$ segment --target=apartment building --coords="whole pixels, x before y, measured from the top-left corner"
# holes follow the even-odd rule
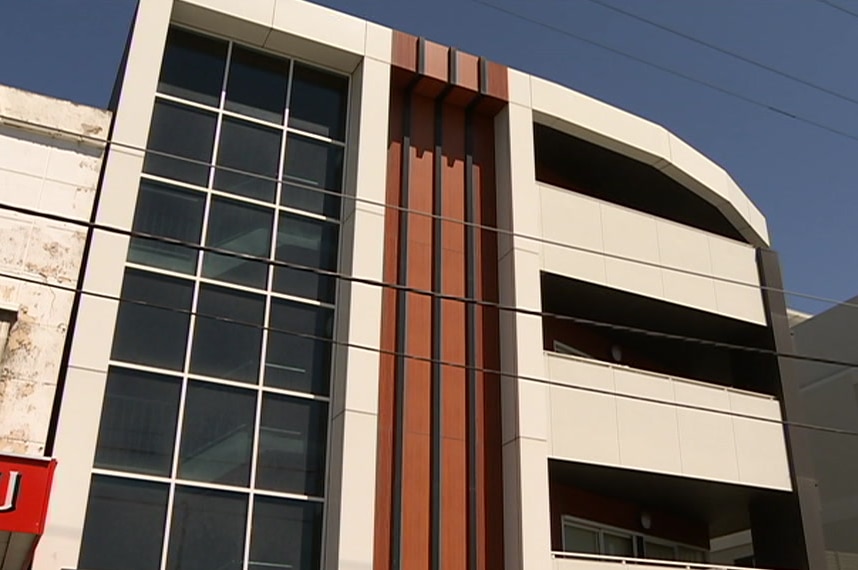
[[[613,570],[628,564],[821,569],[825,563],[815,481],[805,435],[783,422],[803,417],[788,359],[792,348],[776,253],[771,250],[764,217],[726,172],[664,128],[556,84],[467,53],[299,0],[140,0],[117,86],[109,148],[104,161],[68,347],[59,376],[45,454],[57,460],[50,506],[34,570],[259,570],[264,568]],[[737,555],[723,546],[736,536],[750,537],[751,545]]]
[[[44,456],[49,439],[52,408],[75,298],[74,292],[85,255],[87,223],[90,219],[111,118],[110,113],[0,85],[0,568],[12,570],[26,567],[42,532],[55,462]]]

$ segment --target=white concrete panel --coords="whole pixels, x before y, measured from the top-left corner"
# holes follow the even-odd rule
[[[782,417],[779,402],[775,399],[770,397],[748,393],[734,391],[729,393],[730,408],[733,413],[755,417],[780,421]]]
[[[587,362],[574,357],[546,352],[546,368],[549,377],[553,382],[576,386],[583,386],[614,393],[614,378],[613,369],[604,363],[592,362]]]
[[[677,417],[675,407],[671,405],[645,402],[619,397],[617,401],[617,407],[621,463],[625,466],[640,469],[678,475],[682,473]]]
[[[728,175],[724,170],[677,136],[671,133],[669,137],[671,165],[666,166],[663,171],[712,204],[721,205],[730,201],[730,189],[727,184]]]
[[[376,462],[377,422],[375,416],[354,412],[347,412],[335,421],[342,423],[341,429],[343,434],[342,457],[342,492],[338,494],[336,504],[338,508],[339,529],[329,529],[329,537],[337,542],[338,561],[328,560],[327,564],[345,570],[365,570],[373,565],[373,547],[375,494],[376,476]],[[335,424],[332,429],[341,428]]]
[[[727,279],[759,286],[759,276],[756,259],[756,250],[751,246],[718,236],[708,235],[713,274],[716,278]]]
[[[0,125],[0,170],[4,170],[41,177],[45,175],[51,151],[46,139],[40,135],[26,132],[8,126]]]
[[[88,494],[106,377],[104,373],[96,372],[70,367],[67,374],[63,403],[57,429],[58,436],[54,447],[54,456],[57,460],[44,534],[40,540],[33,564],[34,570],[52,570],[77,567],[78,558]]]
[[[345,381],[345,401],[334,412],[338,412],[342,409],[361,412],[368,414],[376,414],[378,410],[378,393],[379,361],[378,352],[371,350],[366,350],[354,348],[347,348],[348,374]]]
[[[756,234],[760,236],[763,241],[766,245],[770,244],[770,239],[768,231],[767,222],[765,217],[759,209],[752,202],[750,205],[749,217],[750,216],[749,220],[751,228]]]
[[[670,270],[663,270],[662,275],[664,298],[669,301],[693,308],[718,313],[718,307],[714,279],[707,277],[701,277]]]
[[[535,173],[533,131],[533,115],[530,109],[520,105],[510,104],[496,116],[496,163],[498,167],[498,196],[499,226],[511,230],[516,234],[537,237],[541,237],[540,210],[540,203],[534,194]],[[516,247],[539,253],[540,245],[532,240],[510,238],[501,234],[499,238],[499,258],[504,256],[511,248]]]
[[[546,384],[520,380],[518,388],[519,422],[519,428],[518,437],[548,441],[548,424],[550,416],[549,401],[549,390]]]
[[[366,23],[361,19],[302,0],[276,0],[272,28],[271,32],[265,42],[265,47],[289,55],[348,72],[352,72],[360,62],[364,52],[366,43]]]
[[[554,457],[571,460],[613,465],[620,465],[620,454],[616,397],[563,387],[552,387],[550,392],[551,402],[551,452]]]
[[[540,272],[542,266],[539,254],[528,250],[516,248],[507,255],[513,259],[514,266],[515,292],[515,306],[520,309],[538,312],[542,310]]]
[[[109,154],[105,163],[105,172],[97,215],[97,221],[107,226],[130,229],[132,224],[139,186],[139,181],[143,165],[143,153],[139,151],[123,149],[115,146]]]
[[[549,503],[548,468],[548,443],[526,439],[518,439],[517,443],[520,451],[521,490],[521,546],[522,564],[511,567],[533,570],[548,570],[551,560],[550,549],[550,528]]]
[[[515,69],[508,68],[508,82],[509,102],[527,107],[532,107],[531,90],[531,76],[528,74]]]
[[[57,139],[70,140],[79,140],[83,136],[95,147],[102,148],[101,142],[106,138],[111,118],[109,111],[6,86],[0,86],[0,115],[4,119],[18,124],[23,128],[32,128],[51,135],[54,139],[50,146],[57,145]]]
[[[670,155],[667,130],[643,119],[555,83],[534,77],[531,82],[533,112],[539,112],[540,120],[553,127],[649,164],[659,164],[667,160]]]
[[[660,256],[657,226],[655,218],[635,211],[605,203],[601,203],[601,219],[605,253],[621,256],[626,258],[660,264]]]
[[[352,238],[351,273],[355,278],[379,280],[383,277],[384,249],[384,215],[358,208],[348,223],[353,227],[354,233]],[[380,292],[381,288],[374,286]],[[357,286],[360,283],[352,283]]]
[[[730,397],[730,391],[720,386],[695,382],[674,379],[674,385],[673,385],[675,400],[678,404],[698,407],[725,412],[731,412]]]
[[[100,172],[101,162],[101,151],[84,145],[71,145],[60,148],[54,147],[50,152],[45,177],[50,180],[54,180],[89,188],[96,186]]]
[[[757,288],[750,286],[723,282],[716,280],[714,281],[718,313],[726,316],[763,325],[767,324],[761,292]]]
[[[731,417],[726,414],[678,408],[677,412],[680,442],[680,454],[682,462],[682,470],[684,474],[696,477],[729,481],[739,481],[739,475],[732,421]]]
[[[542,238],[563,244],[568,244],[596,252],[604,252],[604,242],[602,235],[602,225],[601,202],[574,192],[538,183],[537,188],[541,202],[541,214]],[[546,245],[546,249],[553,246]]]
[[[504,550],[505,567],[512,568],[522,568],[521,556],[522,552],[522,523],[521,519],[522,503],[521,493],[522,489],[520,448],[518,444],[520,440],[514,440],[502,446],[502,462],[504,477],[502,478],[504,502],[503,506]]]
[[[147,142],[155,91],[157,86],[173,0],[149,0],[140,4],[136,13],[127,62],[123,78],[122,88],[118,103],[112,136],[115,142],[127,144],[140,148],[145,146]]]
[[[602,254],[585,252],[558,246],[544,245],[543,262],[544,269],[548,272],[606,286],[607,280],[606,259]]]
[[[106,371],[111,349],[116,316],[119,302],[87,295],[81,297],[78,320],[74,330],[75,339],[73,343],[69,361],[71,366],[101,371]]]
[[[610,258],[605,258],[606,284],[610,287],[658,299],[664,299],[664,292],[662,272],[659,268],[629,261]]]
[[[239,2],[228,0],[176,0],[173,11],[173,20],[202,30],[232,38],[243,43],[259,46],[263,45],[268,35],[273,20],[275,0],[246,0]]]
[[[746,484],[787,490],[791,489],[790,474],[782,426],[778,423],[734,417],[733,422],[740,480]]]
[[[710,255],[708,234],[691,228],[663,220],[656,220],[661,263],[666,267],[680,269],[704,275],[712,275],[712,264]]]
[[[84,187],[51,180],[45,180],[43,186],[41,195],[37,194],[39,198],[38,209],[43,212],[70,218],[84,222],[88,222],[91,215],[94,198],[96,191],[94,186]]]
[[[39,175],[33,175],[0,169],[0,203],[12,205],[24,208],[35,209],[39,207],[43,185],[43,178]]]
[[[392,43],[393,31],[389,28],[377,24],[372,22],[366,22],[365,53],[366,57],[380,61],[389,64],[392,58]]]
[[[98,230],[93,233],[88,261],[85,273],[84,289],[92,293],[118,297],[121,291],[123,271],[123,266],[127,256],[129,237],[117,233]]]
[[[673,387],[673,381],[668,377],[649,373],[617,365],[614,369],[614,382],[616,393],[670,403],[675,403]]]

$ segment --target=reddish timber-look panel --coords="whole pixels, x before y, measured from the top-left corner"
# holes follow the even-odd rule
[[[467,568],[468,534],[468,427],[467,374],[463,366],[467,364],[466,304],[462,302],[450,299],[441,299],[441,360],[460,366],[442,366],[441,437],[441,458],[442,466],[441,489],[441,520],[442,568]],[[461,298],[466,296],[466,234],[464,222],[466,201],[465,164],[466,116],[463,108],[444,104],[442,126],[443,140],[442,181],[441,260],[442,284],[440,293]]]
[[[396,351],[397,291],[393,288],[385,288],[382,293],[382,313],[378,425],[378,445],[374,547],[374,570],[390,570],[390,561],[393,506],[395,417],[396,413],[396,372],[397,358],[392,354]],[[392,90],[390,103],[389,139],[386,194],[386,202],[390,207],[385,214],[384,249],[384,283],[391,284],[397,282],[400,220],[397,208],[400,204],[402,168],[402,153],[404,96],[400,90]]]
[[[381,356],[379,399],[379,431],[374,570],[426,570],[433,569],[495,570],[503,568],[503,515],[499,375],[466,370],[468,366],[499,369],[498,311],[476,305],[475,339],[468,330],[469,308],[464,301],[387,288],[383,293],[382,349],[393,352],[401,349],[407,356],[387,354]],[[493,115],[507,103],[506,68],[444,46],[395,31],[392,50],[391,111],[387,182],[387,205],[384,246],[384,281],[390,283],[456,297],[467,297],[468,277],[475,278],[477,299],[498,302],[497,234],[490,230],[468,230],[466,224],[469,191],[476,205],[476,223],[496,227]],[[472,259],[467,235],[475,236],[476,257]],[[437,198],[441,204],[442,221],[432,217]],[[466,169],[469,151],[473,162],[471,187]],[[433,552],[433,528],[438,530],[437,550]],[[403,191],[407,196],[408,211],[401,210]],[[432,355],[436,354],[444,364],[432,365]],[[475,379],[473,401],[468,382]],[[406,313],[397,313],[403,298]]]

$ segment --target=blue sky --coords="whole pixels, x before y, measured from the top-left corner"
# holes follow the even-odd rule
[[[767,217],[774,248],[779,250],[788,290],[842,300],[858,294],[858,80],[854,58],[858,50],[858,0],[432,0],[318,0],[319,3],[474,53],[558,82],[666,126],[728,170]],[[0,82],[101,107],[107,104],[136,0],[0,0]],[[665,26],[824,88],[839,97],[738,60],[668,32]],[[571,37],[580,36],[678,73],[672,74]],[[827,308],[826,304],[790,296],[790,305],[813,313]],[[660,25],[661,29],[598,4],[612,5]],[[740,95],[732,96],[676,75],[680,74]],[[485,5],[490,4],[550,26],[544,27]],[[795,119],[791,115],[847,134],[840,135]]]

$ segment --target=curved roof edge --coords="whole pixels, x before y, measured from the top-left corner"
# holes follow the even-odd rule
[[[509,73],[509,102],[532,109],[535,121],[651,165],[716,207],[747,241],[756,246],[768,246],[770,242],[765,217],[725,170],[665,128],[652,122],[563,86],[510,68]]]

